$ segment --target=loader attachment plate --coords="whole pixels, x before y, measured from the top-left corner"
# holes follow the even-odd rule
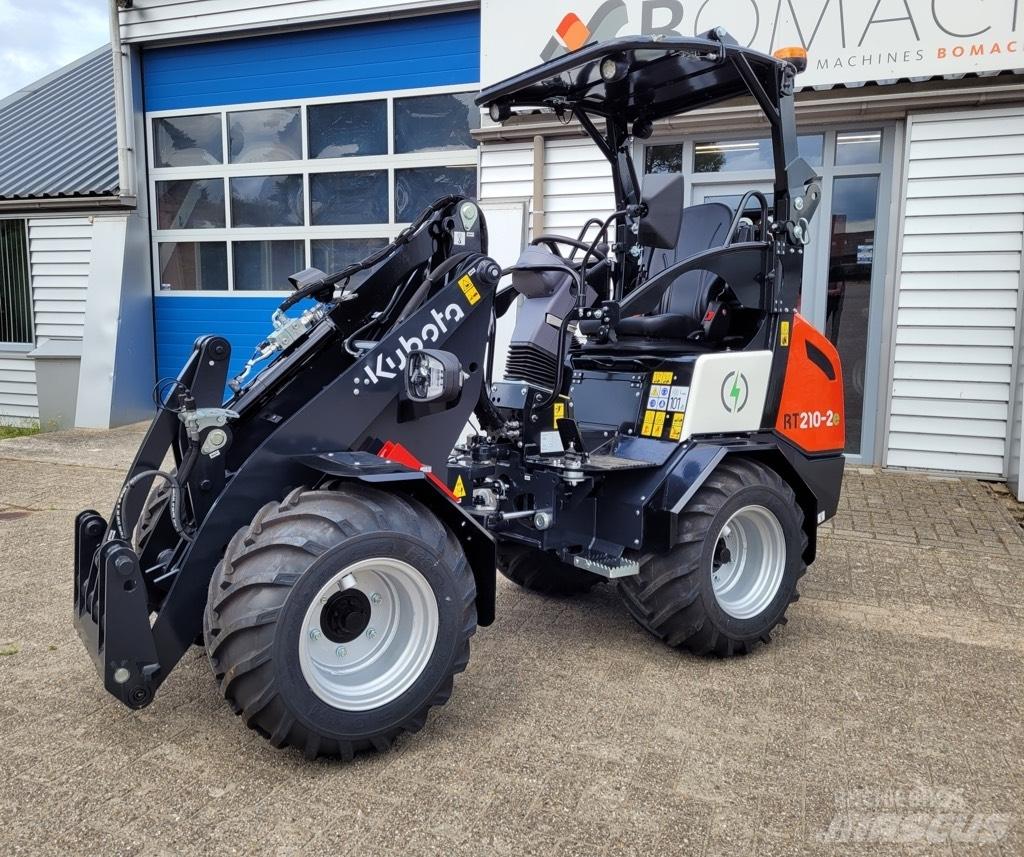
[[[117,539],[103,541],[108,524],[97,512],[89,510],[81,513],[76,518],[75,539],[74,624],[79,636],[90,654],[107,691],[131,708],[143,708],[153,700],[159,663],[149,617],[146,590],[137,554],[125,541]],[[108,616],[116,617],[114,622],[108,622]]]

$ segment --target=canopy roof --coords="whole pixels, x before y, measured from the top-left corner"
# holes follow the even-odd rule
[[[625,37],[589,45],[482,90],[476,102],[485,108],[495,103],[511,107],[558,108],[578,107],[597,115],[609,115],[626,122],[676,115],[752,93],[744,73],[747,69],[768,93],[777,91],[780,71],[788,64],[775,58],[738,45],[729,36],[710,33],[697,38]],[[622,64],[614,82],[606,82],[601,76],[601,63],[608,57]]]

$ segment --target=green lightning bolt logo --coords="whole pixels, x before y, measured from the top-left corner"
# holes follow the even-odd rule
[[[746,405],[749,393],[748,379],[742,372],[730,372],[724,379],[721,391],[721,401],[726,411],[733,414],[741,412]]]

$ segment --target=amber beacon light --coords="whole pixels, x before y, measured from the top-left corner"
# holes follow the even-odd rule
[[[802,73],[807,69],[808,63],[808,52],[804,47],[782,47],[772,54],[777,59],[789,62],[795,67],[798,73]]]

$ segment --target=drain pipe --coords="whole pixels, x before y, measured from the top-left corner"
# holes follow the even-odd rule
[[[545,136],[536,134],[533,139],[533,199],[532,224],[532,237],[535,238],[544,233],[545,219],[544,207],[545,203]]]
[[[119,194],[121,198],[134,200],[136,196],[134,167],[132,160],[125,95],[125,52],[120,38],[119,9],[123,0],[110,0],[110,36],[112,56],[116,122],[119,186]]]

